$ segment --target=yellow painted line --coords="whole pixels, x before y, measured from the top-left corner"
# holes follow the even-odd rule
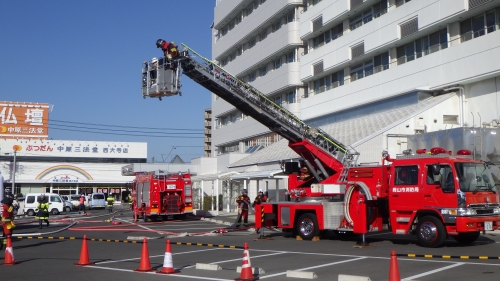
[[[408,257],[416,257],[416,255],[414,254],[408,254]]]
[[[460,256],[460,259],[469,259],[469,256]]]
[[[479,259],[488,259],[488,256],[479,256]]]
[[[452,257],[448,255],[443,255],[442,258],[449,259]]]
[[[433,258],[433,255],[429,255],[427,254],[423,256],[426,258]]]

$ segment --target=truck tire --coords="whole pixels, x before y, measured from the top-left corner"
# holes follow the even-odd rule
[[[65,207],[65,212],[70,212],[72,209],[68,206]]]
[[[476,241],[479,236],[480,236],[480,232],[475,232],[471,233],[459,233],[457,236],[453,236],[453,237],[458,243],[463,244],[470,244]]]
[[[55,208],[51,210],[51,214],[56,215],[60,214],[59,213],[58,209]]]
[[[417,226],[417,236],[419,241],[422,246],[427,247],[433,248],[441,246],[444,242],[447,236],[446,230],[442,222],[437,218],[433,216],[425,216],[420,218]]]
[[[296,231],[303,240],[312,240],[312,238],[319,235],[320,231],[318,225],[317,220],[315,215],[310,213],[306,213],[306,214],[301,215],[297,221],[296,227]]]
[[[34,210],[30,209],[27,211],[27,215],[30,216],[34,216],[35,214]]]
[[[143,220],[144,222],[148,222],[149,218],[144,212],[143,214],[142,217],[143,215]]]

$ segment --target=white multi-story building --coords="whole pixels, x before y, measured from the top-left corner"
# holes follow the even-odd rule
[[[282,0],[226,1],[216,1],[214,23],[213,59],[230,72],[248,82],[310,124],[322,127],[337,138],[361,152],[360,162],[379,161],[381,150],[388,149],[393,155],[405,149],[405,135],[460,126],[497,126],[500,108],[498,101],[500,81],[500,32],[496,32],[500,26],[500,0],[471,0],[467,1],[447,0],[310,0],[306,1]],[[280,139],[264,127],[214,95],[212,106],[215,123],[212,142],[216,154],[222,159],[233,152],[244,152],[257,145],[267,146]],[[220,168],[230,166],[238,157],[228,157],[219,163]]]
[[[212,58],[229,72],[252,85],[311,125],[319,126],[341,142],[360,152],[358,163],[380,162],[382,150],[387,150],[392,155],[402,153],[407,147],[407,136],[458,127],[498,127],[500,120],[500,0],[231,0],[218,0],[214,12]],[[212,105],[214,124],[212,135],[213,155],[217,156],[217,171],[233,170],[241,174],[229,177],[233,179],[250,178],[251,171],[271,171],[259,174],[260,180],[275,177],[278,160],[298,158],[288,147],[286,142],[252,119],[245,116],[229,104],[213,95]]]

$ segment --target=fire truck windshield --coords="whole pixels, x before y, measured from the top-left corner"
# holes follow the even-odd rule
[[[479,191],[491,191],[496,193],[496,189],[494,180],[490,171],[485,164],[471,163],[463,162],[455,163],[455,168],[457,172],[459,180],[460,190],[464,192],[471,192],[475,193]]]

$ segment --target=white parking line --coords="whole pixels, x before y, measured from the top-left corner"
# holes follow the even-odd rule
[[[133,258],[120,260],[111,261],[107,261],[95,263],[96,264],[100,264],[113,263],[125,261],[136,260],[143,258],[141,257],[137,258]],[[177,255],[193,253],[208,251],[217,250],[216,248],[211,248],[213,249],[207,249],[203,250],[191,251],[178,253],[174,253],[171,255]],[[159,257],[164,256],[164,254],[162,255],[149,256],[149,258]]]
[[[194,279],[210,280],[221,281],[234,281],[234,279],[226,279],[214,278],[195,276],[185,275],[173,274],[172,274],[168,276],[171,277],[189,278]],[[85,268],[95,268],[99,269],[112,270],[126,272],[137,273],[136,271],[125,269],[112,268],[96,266],[88,266]],[[157,274],[154,272],[141,272],[138,274]]]
[[[241,261],[242,259],[243,258],[239,258],[235,259],[227,260],[216,262],[209,263],[212,264],[217,264],[230,262],[237,261]],[[282,253],[274,253],[270,254],[257,256],[250,256],[250,259],[255,259],[257,258],[270,256],[284,254]],[[191,268],[196,266],[188,266],[184,268]]]
[[[303,271],[311,269],[329,266],[339,264],[344,263],[365,259],[364,257],[359,257],[361,258],[358,258],[347,260],[330,263],[326,264],[309,267],[306,268],[296,269],[296,271]],[[260,277],[260,279],[264,279],[282,275],[284,275],[287,273],[285,272],[280,272],[282,273],[278,273],[264,276]]]
[[[419,274],[402,279],[403,280],[412,280],[416,278],[418,278],[436,273],[442,271],[459,266],[465,264],[463,263],[457,263],[448,266],[433,270],[420,274]]]

